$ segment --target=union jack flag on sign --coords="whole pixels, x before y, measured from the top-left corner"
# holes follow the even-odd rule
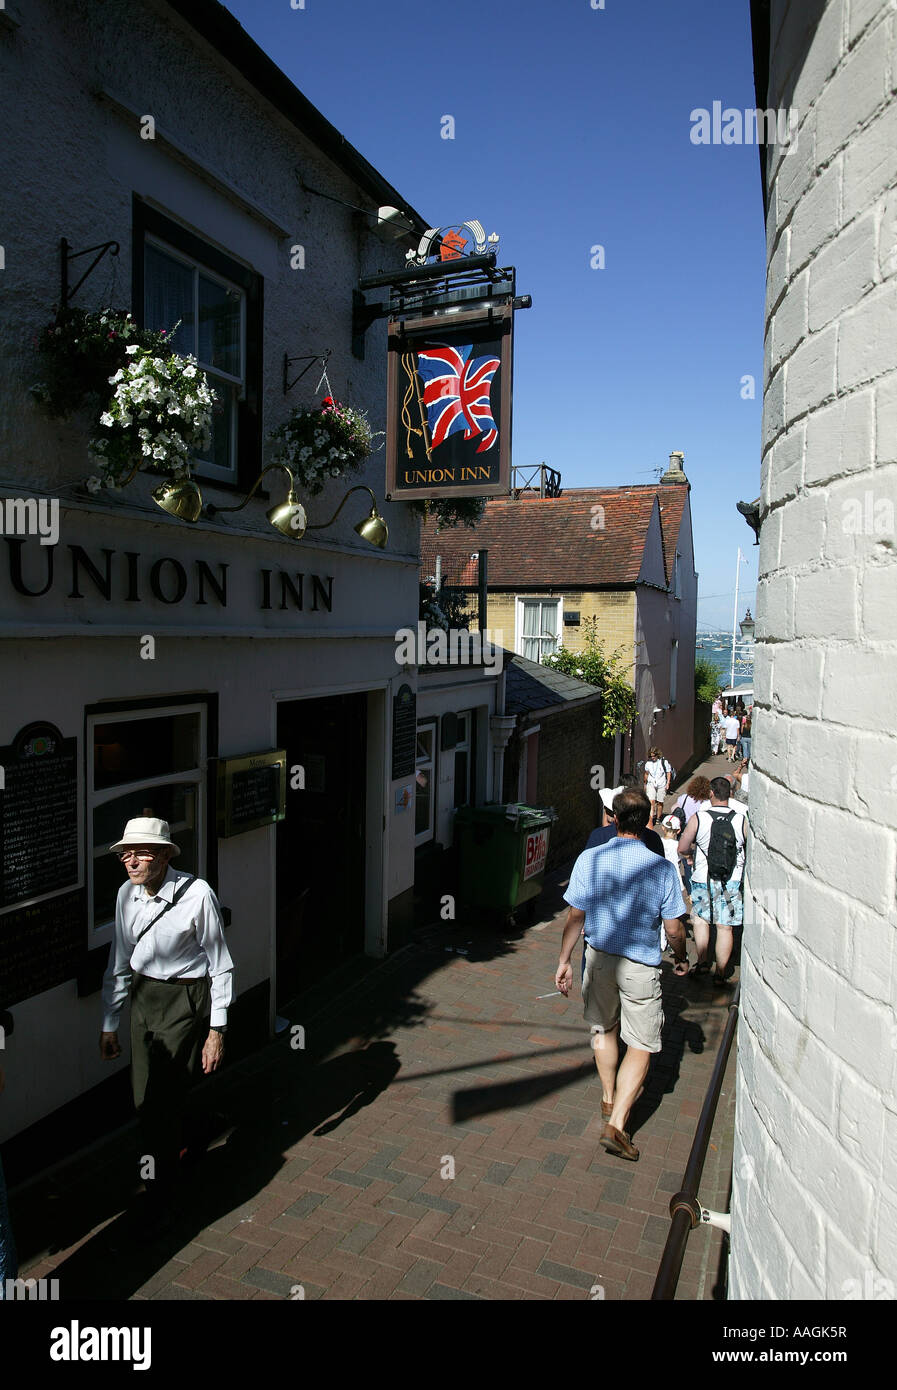
[[[431,448],[435,449],[454,433],[462,431],[465,439],[483,436],[476,450],[478,454],[491,449],[498,438],[498,431],[493,417],[490,396],[492,380],[500,364],[500,358],[486,356],[470,359],[473,343],[457,347],[436,343],[417,350],[418,373],[424,384],[423,400],[427,413],[427,422],[431,438]]]

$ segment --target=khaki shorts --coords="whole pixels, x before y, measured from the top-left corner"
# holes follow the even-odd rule
[[[582,982],[585,1021],[590,1024],[592,1033],[610,1032],[619,1022],[621,1039],[629,1046],[652,1053],[662,1051],[661,1033],[664,1020],[659,968],[593,949],[587,943],[585,970]]]

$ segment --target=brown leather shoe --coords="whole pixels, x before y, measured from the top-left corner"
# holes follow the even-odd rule
[[[629,1136],[624,1132],[608,1124],[604,1128],[599,1140],[607,1152],[631,1161],[638,1161],[640,1151],[631,1142]]]
[[[601,1113],[603,1118],[607,1120],[612,1113],[613,1107],[613,1102],[607,1102],[602,1099],[601,1104]]]

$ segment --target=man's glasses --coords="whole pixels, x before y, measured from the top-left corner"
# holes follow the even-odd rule
[[[125,851],[116,853],[116,857],[123,863],[133,858],[143,861],[151,861],[157,857],[158,852],[147,852]]]

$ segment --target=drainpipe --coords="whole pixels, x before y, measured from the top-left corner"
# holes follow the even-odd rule
[[[517,721],[517,716],[503,714],[490,716],[490,732],[492,740],[493,762],[493,800],[499,803],[502,799],[503,773],[503,765],[504,753]]]

